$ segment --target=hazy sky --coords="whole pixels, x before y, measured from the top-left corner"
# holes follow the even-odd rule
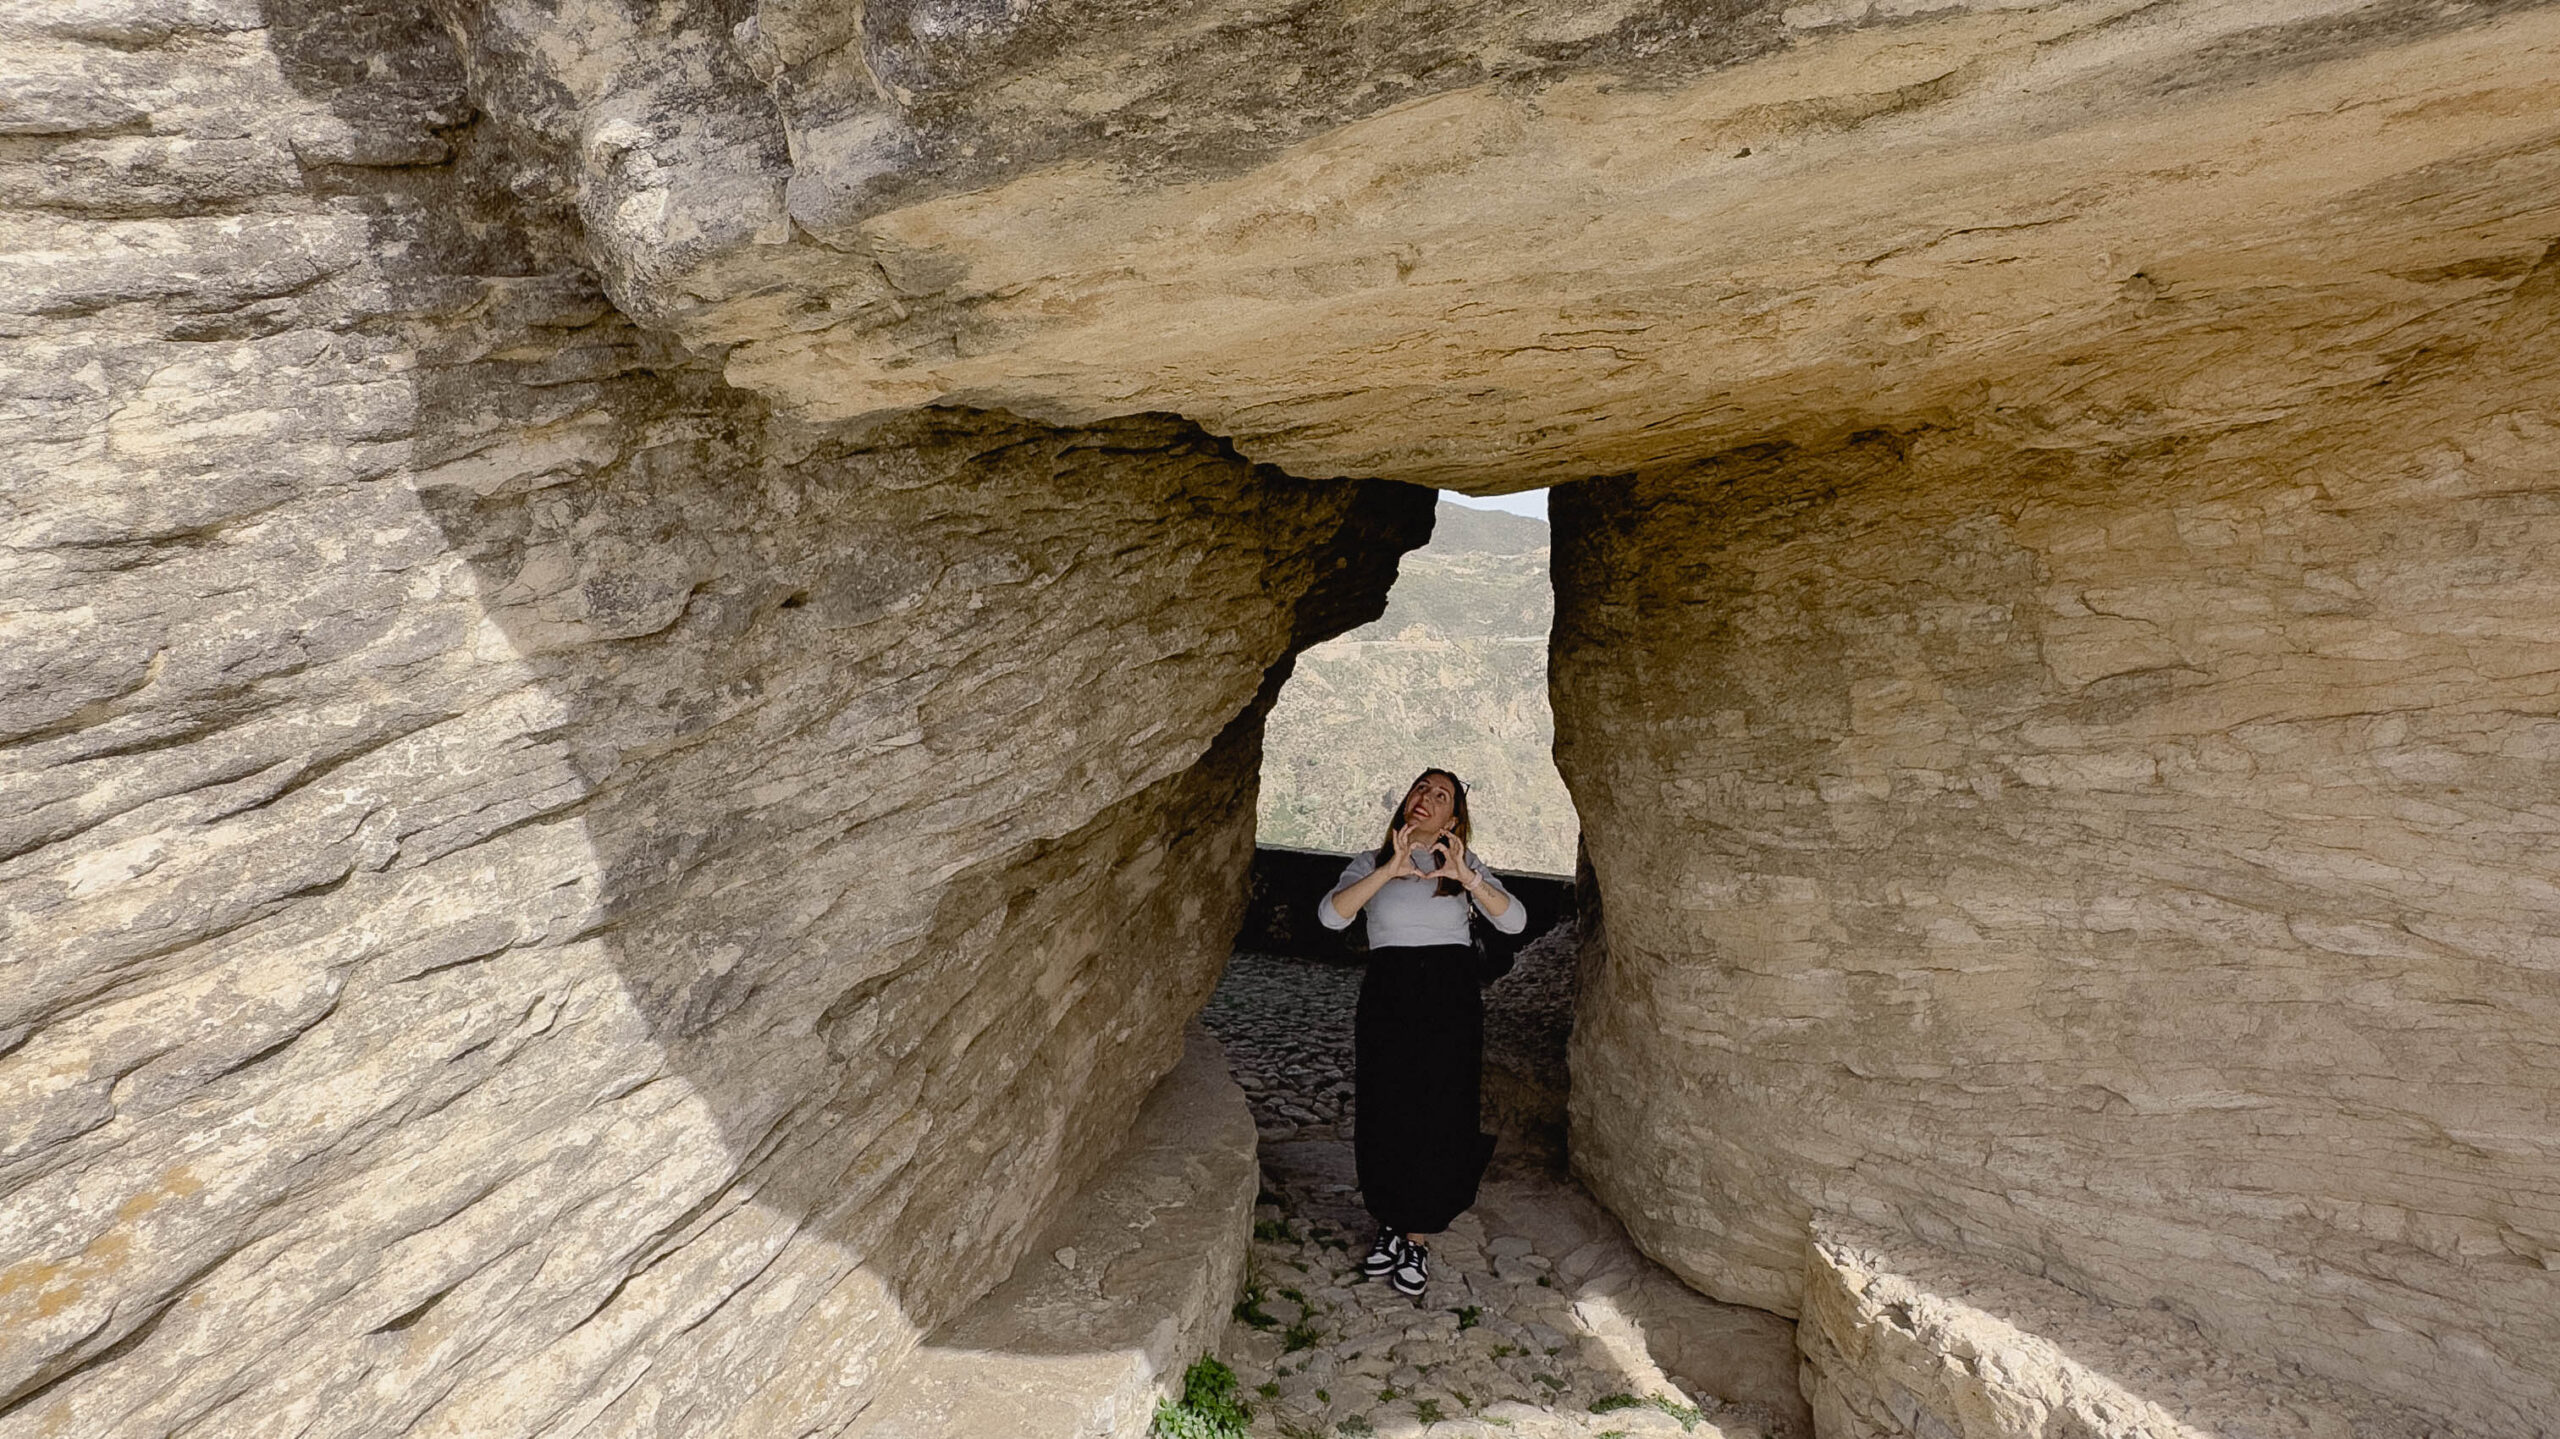
[[[1444,489],[1440,491],[1441,500],[1456,504],[1481,509],[1497,509],[1542,520],[1547,520],[1547,491],[1542,489],[1490,497],[1471,496]]]

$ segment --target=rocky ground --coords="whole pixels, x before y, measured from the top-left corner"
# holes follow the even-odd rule
[[[1707,1302],[1636,1251],[1615,1221],[1557,1167],[1557,1150],[1540,1135],[1545,1116],[1562,1112],[1564,1022],[1571,1009],[1572,934],[1566,929],[1529,948],[1515,973],[1488,993],[1488,1122],[1505,1140],[1475,1208],[1431,1242],[1433,1280],[1418,1302],[1358,1273],[1372,1229],[1358,1203],[1352,1153],[1352,1012],[1362,971],[1354,964],[1239,953],[1202,1017],[1222,1041],[1260,1127],[1264,1187],[1244,1287],[1218,1353],[1241,1377],[1257,1436],[1588,1436],[1662,1434],[1790,1439],[1808,1431],[1795,1383],[1792,1325],[1772,1315]],[[1521,1076],[1544,1076],[1547,1094],[1522,1094]]]

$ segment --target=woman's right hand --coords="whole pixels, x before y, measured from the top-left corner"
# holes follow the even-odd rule
[[[1379,872],[1390,878],[1414,876],[1420,873],[1413,863],[1411,852],[1410,826],[1396,828],[1393,834],[1390,855],[1386,862],[1379,867]]]

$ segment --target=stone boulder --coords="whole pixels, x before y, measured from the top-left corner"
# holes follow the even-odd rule
[[[1581,958],[1571,1145],[1637,1239],[1710,1294],[1792,1312],[1824,1293],[1840,1323],[1806,1341],[1830,1423],[1934,1435],[1997,1385],[1901,1383],[1979,1329],[1952,1307],[1892,1308],[1923,1284],[2170,1315],[2246,1374],[2498,1439],[2543,1435],[2557,1410],[2548,756],[2560,5],[2333,0],[1662,0],[957,4],[956,0],[18,1],[0,19],[0,1434],[793,1434],[842,1432],[919,1339],[994,1288],[1114,1151],[1210,986],[1242,905],[1260,721],[1300,648],[1377,615],[1395,558],[1429,529],[1428,482],[1493,493],[1558,480],[1557,734],[1606,909]]]
[[[1429,496],[1391,485],[1289,478],[1166,416],[1067,430],[998,414],[929,410],[858,428],[798,423],[616,311],[575,263],[575,228],[507,189],[520,164],[477,120],[451,39],[396,12],[137,1],[12,14],[5,538],[0,588],[0,1435],[830,1433],[863,1409],[901,1353],[990,1288],[1114,1150],[1214,982],[1243,902],[1260,718],[1296,649],[1378,613],[1395,554],[1428,532]]]
[[[2354,1432],[2395,1434],[2394,1405],[2466,1434],[2540,1436],[2560,1409],[2560,1154],[2550,1142],[2560,971],[2549,818],[2558,811],[2560,580],[2560,264],[2546,264],[2457,351],[2416,354],[2355,397],[2205,438],[2091,451],[2013,448],[1996,430],[1887,431],[1824,449],[1777,447],[1557,492],[1559,760],[1581,806],[1606,934],[1584,971],[1572,1051],[1575,1165],[1650,1251],[1714,1296],[1797,1313],[1817,1225],[1848,1221],[2186,1326],[2185,1352],[2231,1355],[2237,1367],[2362,1392],[2375,1407]],[[1921,1407],[1962,1435],[2041,1433]],[[1824,1363],[1835,1391],[1866,1347],[1832,1344]],[[1911,1417],[1849,1433],[1937,1433]]]
[[[573,198],[611,295],[633,317],[720,352],[728,377],[804,415],[838,418],[959,402],[1071,425],[1139,411],[1177,412],[1295,474],[1372,474],[1474,490],[1516,488],[1960,413],[2085,438],[2158,435],[2280,413],[2309,394],[2357,389],[2513,288],[2552,239],[2560,16],[2549,4],[2418,5],[2382,0],[1971,0],[1941,7],[1871,0],[1615,0],[1563,8],[1543,0],[962,4],[952,0],[676,0],[639,9],[603,0],[444,0],[484,104],[528,156],[522,189]]]

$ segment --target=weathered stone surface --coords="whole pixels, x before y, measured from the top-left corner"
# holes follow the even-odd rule
[[[1582,808],[1607,939],[1585,970],[1573,1047],[1575,1163],[1651,1251],[1715,1296],[1797,1312],[1811,1219],[1848,1218],[2191,1325],[2201,1343],[2399,1402],[2463,1433],[2545,1435],[2560,1406],[2560,1129],[2553,1112],[2560,973],[2550,842],[2560,701],[2549,659],[2560,636],[2560,264],[2547,263],[2457,349],[2408,357],[2349,402],[2307,408],[2205,439],[2098,451],[2014,448],[1998,428],[1877,433],[1831,449],[1774,448],[1557,492],[1559,759]]]
[[[552,157],[541,184],[574,193],[615,298],[643,321],[727,350],[728,376],[815,417],[964,402],[1071,424],[1138,411],[1178,412],[1297,474],[1359,473],[1497,490],[1965,412],[2039,430],[2168,435],[2362,386],[2511,289],[2549,241],[2560,163],[2560,9],[2528,3],[2443,7],[2386,0],[2074,0],[2036,5],[1637,1],[1562,8],[1536,0],[976,6],[800,0],[652,5],[450,0],[487,106]]]
[[[1812,1242],[1800,1339],[1819,1433],[1844,1439],[2030,1439],[2094,1436],[2128,1439],[2211,1439],[2215,1436],[2418,1436],[2438,1431],[2423,1418],[2303,1376],[2257,1366],[2201,1339],[2189,1325],[2167,1311],[2114,1308],[1991,1262],[1962,1260],[1899,1235],[1826,1219]]]
[[[0,1167],[0,1435],[830,1433],[861,1410],[882,1367],[992,1284],[1116,1144],[1223,962],[1248,860],[1258,718],[1294,649],[1377,613],[1394,552],[1420,540],[1429,497],[1389,486],[1289,479],[1165,417],[1068,432],[995,414],[921,413],[859,431],[799,426],[618,316],[575,265],[576,238],[506,189],[521,163],[477,125],[447,38],[392,10],[134,2],[10,12],[0,442]]]
[[[1568,501],[1559,715],[1611,920],[1583,987],[1576,1146],[1639,1239],[1712,1293],[1793,1310],[1814,1217],[1845,1216],[2117,1306],[2161,1306],[2221,1346],[2499,1436],[2543,1433],[2559,1403],[2549,893],[2553,221],[2560,208],[2560,6],[2251,0],[1909,6],[1469,3],[1125,6],[441,0],[425,14],[325,0],[21,0],[0,13],[0,1433],[769,1434],[839,1430],[916,1338],[996,1282],[1117,1140],[1219,964],[1247,860],[1256,727],[1295,648],[1375,614],[1389,556],[1418,538],[1423,496],[1253,467],[1505,486],[1618,473]]]
[[[1358,1273],[1374,1225],[1356,1199],[1357,1175],[1337,1086],[1349,1072],[1357,969],[1312,959],[1239,953],[1202,1018],[1225,1042],[1261,1123],[1265,1205],[1256,1211],[1252,1265],[1218,1354],[1236,1367],[1253,1406],[1255,1439],[1331,1434],[1464,1436],[1468,1439],[1603,1439],[1635,1433],[1692,1433],[1699,1439],[1804,1439],[1811,1425],[1797,1382],[1795,1325],[1776,1315],[1707,1300],[1637,1251],[1622,1228],[1581,1189],[1507,1134],[1475,1207],[1430,1241],[1432,1275],[1418,1300]],[[1495,1018],[1524,1004],[1546,1006],[1507,981],[1488,992],[1490,1065],[1516,1036]]]
[[[1209,1350],[1225,1324],[1245,1262],[1260,1177],[1253,1120],[1216,1041],[1194,1023],[1181,1060],[1150,1095],[1118,1150],[1022,1257],[1004,1282],[930,1337],[883,1382],[879,1396],[848,1432],[849,1439],[1142,1439],[1159,1399],[1178,1396],[1186,1363]]]

